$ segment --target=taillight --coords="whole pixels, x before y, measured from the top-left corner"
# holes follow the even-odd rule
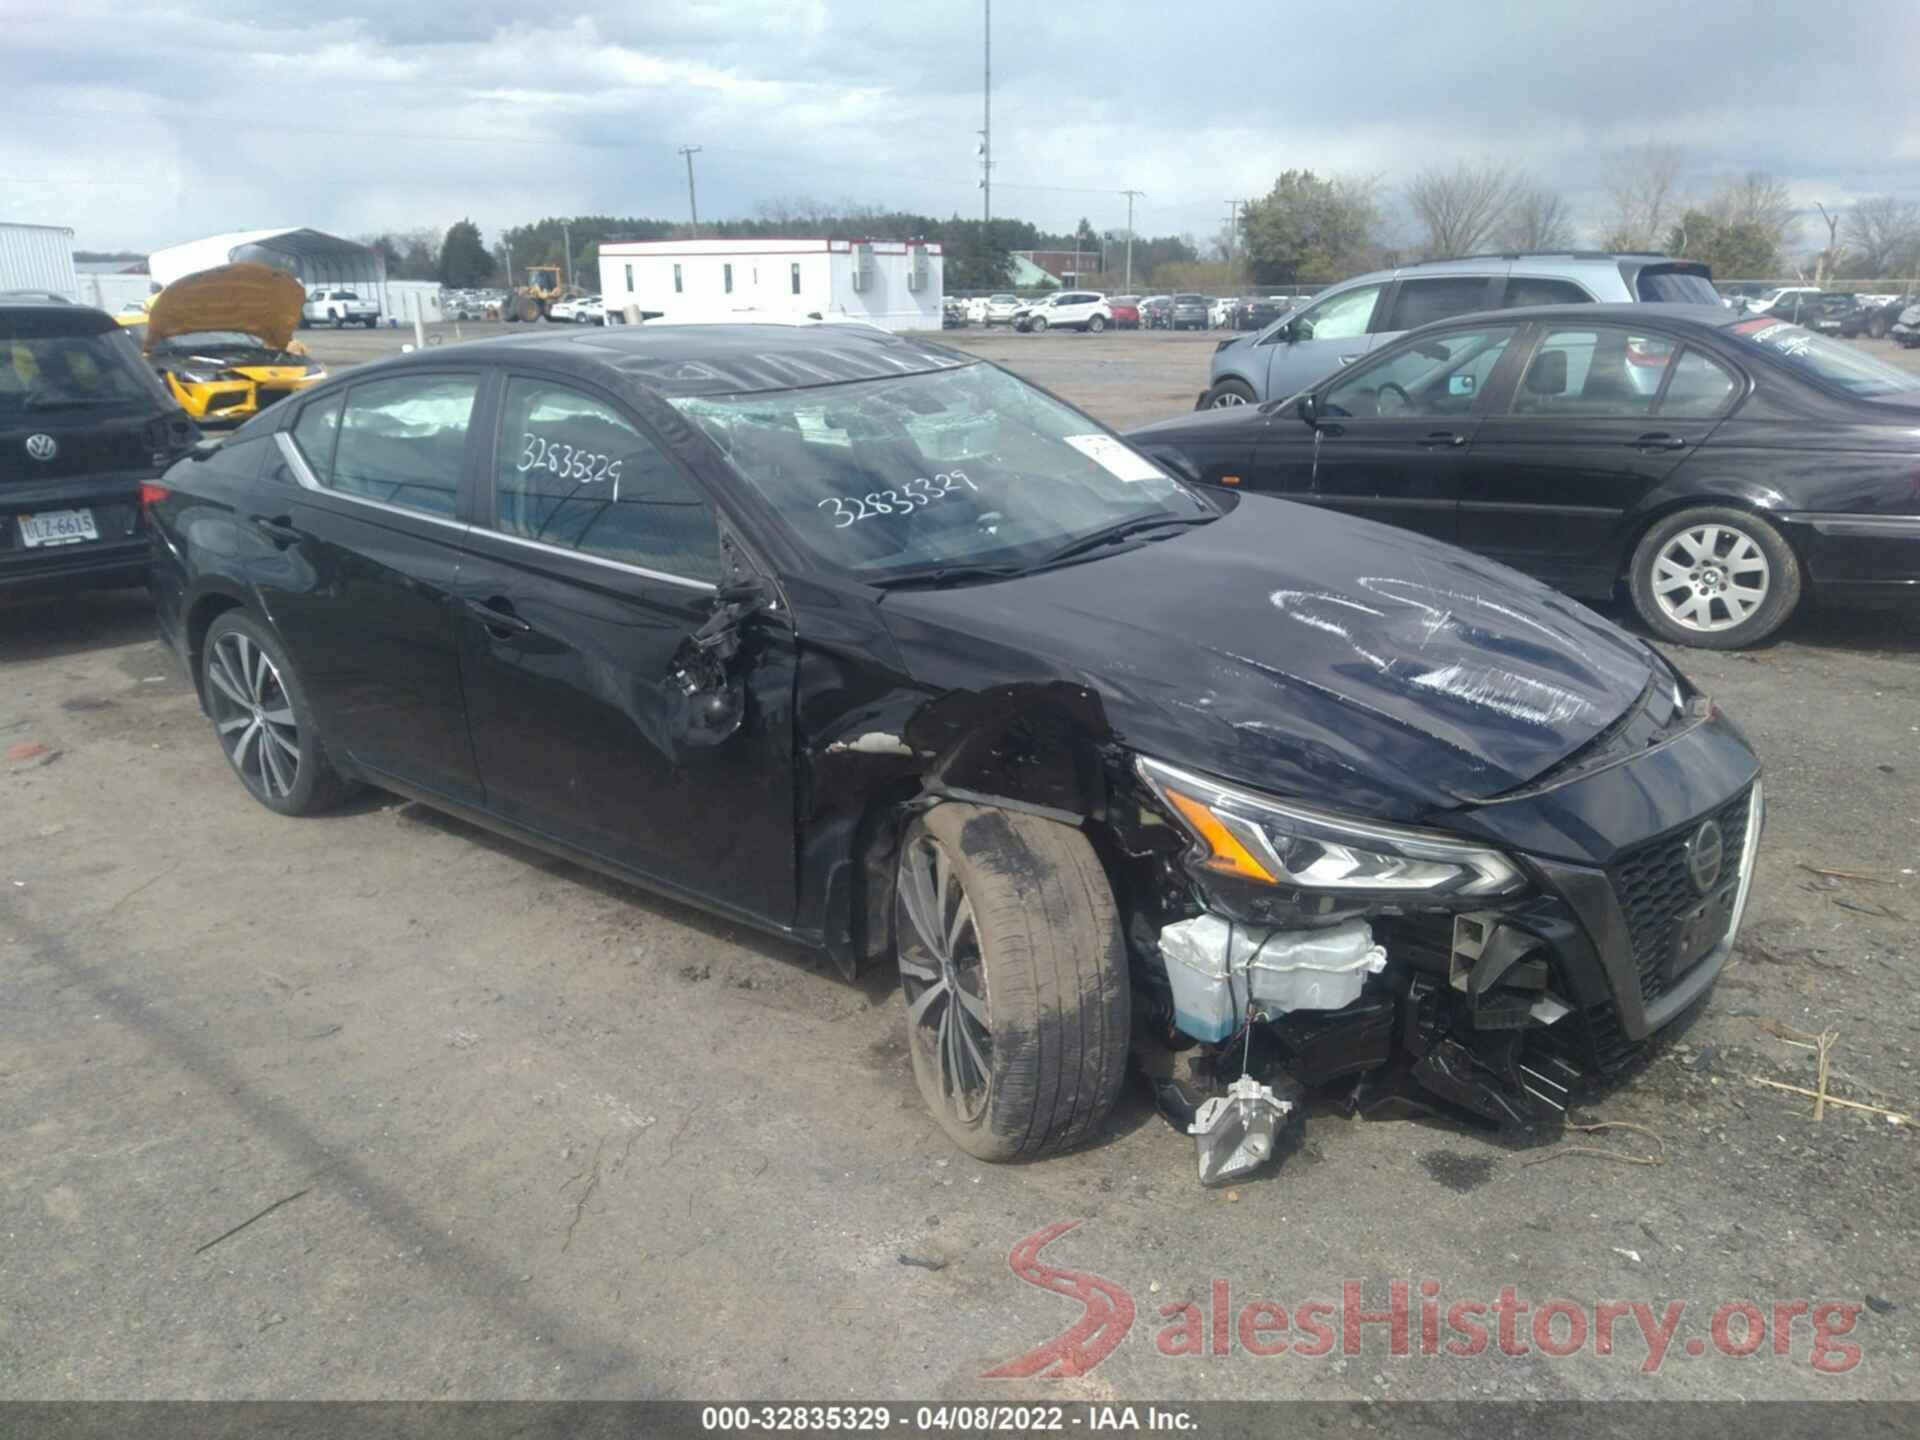
[[[167,487],[154,482],[143,482],[139,485],[138,494],[139,504],[144,511],[168,499],[173,492]]]

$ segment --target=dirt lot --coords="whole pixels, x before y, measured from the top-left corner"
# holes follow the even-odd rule
[[[1898,618],[1810,614],[1758,653],[1679,658],[1745,727],[1769,767],[1770,826],[1742,947],[1701,1018],[1589,1114],[1648,1128],[1569,1138],[1663,1163],[1508,1148],[1439,1118],[1390,1107],[1358,1119],[1321,1104],[1283,1168],[1229,1193],[1197,1189],[1191,1148],[1132,1094],[1092,1149],[1038,1166],[988,1168],[952,1150],[920,1109],[887,976],[847,985],[809,957],[377,795],[325,820],[284,821],[259,808],[232,779],[138,592],[0,604],[0,745],[49,747],[0,770],[0,1390],[14,1397],[1361,1397],[1920,1397],[1920,1205],[1913,1129],[1756,1087],[1752,1075],[1811,1084],[1814,1063],[1778,1031],[1838,1029],[1833,1092],[1910,1113],[1919,1108],[1920,633]],[[952,336],[1123,425],[1185,407],[1203,384],[1210,336]],[[1611,1354],[1421,1356],[1419,1282],[1453,1301],[1634,1301],[1687,1307],[1655,1374],[1635,1320],[1618,1321]],[[1413,1284],[1413,1356],[1394,1357],[1384,1325],[1366,1326],[1359,1354],[1253,1356],[1226,1327],[1227,1354],[1167,1355],[1154,1337],[1226,1281],[1229,1303],[1340,1301],[1347,1280],[1379,1311],[1394,1280]],[[1081,1304],[1016,1280],[1007,1253],[1023,1235],[1077,1218],[1044,1259],[1106,1276],[1137,1305],[1131,1332],[1091,1375],[1061,1380],[980,1378],[1080,1319]],[[1741,1301],[1857,1306],[1858,1365],[1819,1374],[1807,1317],[1744,1360],[1708,1344],[1714,1307]],[[333,364],[396,349],[402,334],[312,336]]]

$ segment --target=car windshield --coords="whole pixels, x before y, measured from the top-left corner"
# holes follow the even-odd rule
[[[0,338],[0,421],[29,411],[153,402],[166,396],[157,379],[141,359],[131,338],[117,329],[113,332]]]
[[[1833,340],[1796,325],[1763,317],[1732,326],[1732,332],[1807,377],[1866,399],[1894,399],[1910,403],[1920,399],[1920,373],[1894,367],[1843,341]]]
[[[248,349],[268,348],[262,338],[245,332],[231,331],[208,331],[204,332],[187,332],[168,336],[158,344],[158,348],[171,351],[198,351],[241,348]]]
[[[726,397],[683,397],[671,402],[710,437],[741,478],[767,501],[799,542],[828,567],[874,581],[961,568],[1025,568],[1106,530],[1167,521],[1169,528],[1216,516],[1214,507],[1090,420],[1003,371],[977,363],[949,370],[845,384]]]

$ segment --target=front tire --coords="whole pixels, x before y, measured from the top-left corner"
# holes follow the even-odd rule
[[[288,817],[312,814],[337,806],[353,789],[337,774],[327,757],[295,666],[265,627],[242,611],[232,610],[215,617],[202,646],[202,688],[221,748],[242,784],[263,806]]]
[[[1031,321],[1030,327],[1033,333],[1044,333],[1048,328],[1048,321],[1043,317],[1037,317]]]
[[[1674,513],[1649,528],[1636,548],[1630,567],[1631,594],[1640,616],[1655,633],[1673,643],[1728,651],[1756,643],[1776,631],[1796,609],[1803,588],[1800,567],[1792,548],[1771,524],[1744,511],[1725,507],[1699,507]]]
[[[1256,403],[1256,397],[1251,387],[1243,381],[1235,379],[1225,379],[1213,384],[1207,395],[1206,408],[1226,408]]]
[[[1111,1108],[1123,1083],[1129,1035],[1130,993],[1126,958],[1114,898],[1099,859],[1082,831],[1028,814],[950,801],[916,817],[903,838],[896,880],[896,943],[915,1079],[929,1109],[955,1145],[977,1158],[994,1162],[1033,1158],[1084,1143]]]

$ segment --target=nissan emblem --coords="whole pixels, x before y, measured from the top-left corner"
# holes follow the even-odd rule
[[[1723,833],[1717,821],[1707,820],[1699,828],[1686,845],[1686,860],[1690,877],[1697,891],[1703,895],[1711,891],[1720,878],[1725,849]]]

